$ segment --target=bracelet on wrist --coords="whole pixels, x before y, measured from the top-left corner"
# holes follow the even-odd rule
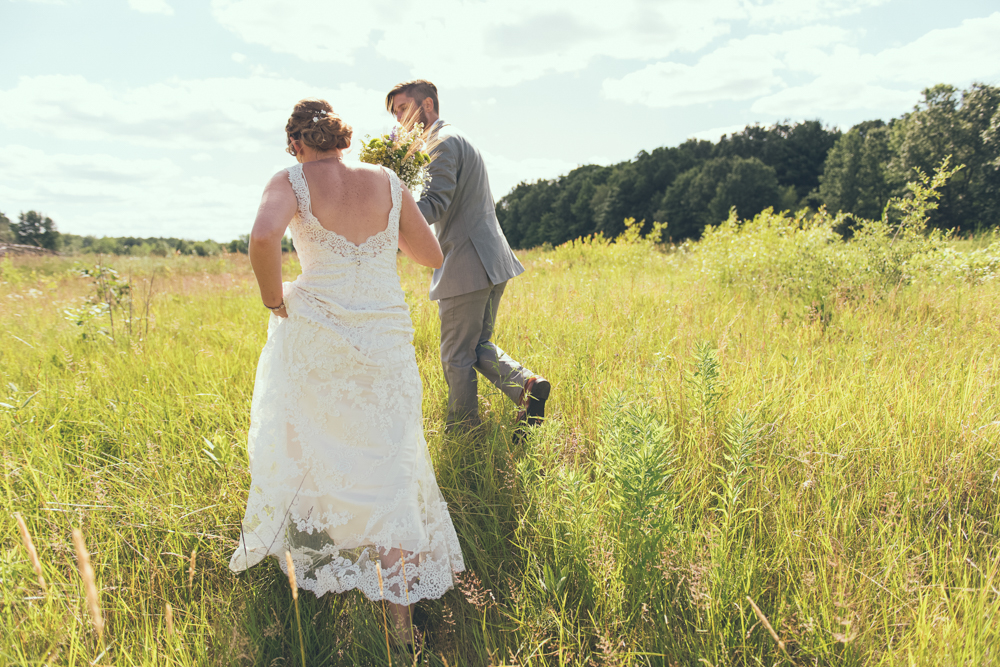
[[[282,302],[278,305],[273,307],[266,304],[264,304],[266,308],[267,308],[273,312],[282,309],[285,305],[282,299]]]

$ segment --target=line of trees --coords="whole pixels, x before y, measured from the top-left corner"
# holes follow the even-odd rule
[[[862,122],[844,133],[814,120],[793,124],[751,125],[716,142],[695,140],[639,153],[633,160],[606,167],[595,165],[582,166],[559,178],[520,184],[497,203],[497,216],[510,243],[517,248],[559,243],[595,232],[614,237],[623,232],[626,217],[667,223],[666,235],[676,241],[699,237],[705,226],[723,221],[734,206],[742,217],[750,217],[770,206],[778,210],[825,207],[869,218],[879,218],[889,197],[904,194],[905,181],[912,179],[917,168],[929,174],[949,154],[953,163],[966,165],[945,187],[939,208],[931,214],[930,225],[945,229],[977,230],[1000,225],[1000,88],[978,83],[965,90],[942,84],[927,89],[913,111],[886,123],[880,120]]]
[[[212,256],[224,253],[248,253],[249,235],[242,235],[226,244],[211,240],[197,241],[172,237],[98,237],[91,235],[84,236],[60,233],[52,219],[36,211],[29,211],[20,213],[17,222],[12,222],[4,213],[0,212],[0,244],[16,244],[41,248],[69,254],[94,254],[148,256],[187,255]],[[290,238],[285,237],[282,243],[282,249],[287,252],[293,249]]]

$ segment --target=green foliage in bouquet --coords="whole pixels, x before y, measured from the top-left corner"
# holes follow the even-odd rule
[[[423,134],[423,125],[418,123],[410,130],[400,127],[394,127],[390,133],[373,138],[366,136],[366,140],[361,142],[360,161],[384,166],[394,171],[411,191],[417,200],[429,181],[429,165],[432,157],[425,151],[426,146]]]

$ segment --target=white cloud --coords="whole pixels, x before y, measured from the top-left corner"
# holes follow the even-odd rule
[[[706,68],[667,62],[650,65],[642,70],[627,75],[619,80],[606,80],[603,85],[603,91],[606,97],[628,103],[638,103],[656,107],[675,107],[724,100],[740,100],[757,97],[768,92],[781,83],[781,79],[774,74],[775,65],[774,58],[765,54],[755,54],[747,60],[733,62],[731,66],[720,69],[713,67]]]
[[[202,151],[206,149],[242,152],[253,152],[284,143],[283,129],[294,103],[304,97],[321,97],[328,100],[341,115],[358,130],[375,132],[391,121],[383,107],[384,94],[347,83],[336,89],[319,88],[295,80],[260,77],[189,80],[174,79],[141,87],[117,89],[91,82],[80,76],[49,75],[34,77],[22,77],[14,88],[0,91],[0,125],[39,132],[52,137],[76,140],[108,141],[135,146]]]
[[[704,56],[694,65],[665,62],[656,63],[618,79],[608,79],[602,84],[605,97],[630,103],[639,103],[655,107],[676,107],[725,100],[740,100],[757,98],[783,86],[783,80],[778,72],[788,69],[799,69],[818,57],[816,49],[844,40],[846,32],[838,28],[818,26],[768,35],[755,35],[739,40],[734,40]]]
[[[412,76],[432,79],[440,86],[486,87],[511,85],[553,72],[580,71],[597,57],[661,59],[675,52],[697,50],[729,31],[729,21],[748,18],[740,0],[678,0],[668,3],[652,3],[645,0],[622,0],[613,7],[598,0],[555,0],[544,3],[528,0],[470,2],[449,0],[425,4],[391,2],[383,0],[345,5],[332,12],[323,0],[301,0],[293,13],[282,0],[212,0],[213,13],[219,23],[248,42],[265,45],[275,51],[292,54],[306,61],[352,63],[362,49],[373,49],[381,56],[403,64]]]
[[[957,27],[934,30],[901,47],[886,49],[876,54],[864,54],[852,46],[840,45],[816,59],[807,69],[815,78],[801,85],[793,86],[756,100],[750,110],[761,113],[798,116],[815,115],[826,110],[864,110],[872,112],[895,108],[899,114],[917,101],[921,89],[936,83],[948,83],[963,86],[977,80],[995,82],[1000,75],[1000,12],[996,12],[989,17],[967,20]]]
[[[861,81],[852,81],[837,77],[820,77],[808,84],[785,89],[777,93],[756,100],[751,107],[752,112],[775,117],[781,116],[802,118],[819,116],[821,111],[859,111],[876,112],[886,109],[904,110],[914,104],[919,96],[919,87],[903,89],[874,85]]]
[[[580,166],[580,163],[554,158],[512,158],[485,150],[480,150],[488,172],[492,194],[496,202],[521,182],[529,182],[541,179],[552,179],[557,178]],[[594,164],[609,165],[614,161],[604,156],[591,156],[584,164]]]
[[[900,80],[918,83],[930,80],[937,82],[969,81],[975,79],[995,79],[1000,76],[1000,10],[987,17],[965,20],[955,28],[933,30],[903,47],[886,49],[875,56],[872,70],[861,74],[884,80]]]
[[[85,154],[51,154],[17,145],[0,149],[0,199],[14,210],[43,209],[68,231],[84,230],[98,234],[169,235],[227,240],[247,231],[253,218],[262,188],[276,161],[280,166],[285,145],[284,126],[295,102],[304,97],[325,97],[355,130],[356,142],[367,133],[375,134],[387,130],[393,119],[384,111],[383,94],[348,83],[334,89],[317,88],[294,80],[263,77],[174,80],[133,88],[117,87],[92,82],[80,76],[22,77],[12,89],[0,90],[0,127],[17,130],[19,145],[31,140],[58,140],[69,150]],[[97,141],[99,154],[86,154]]]
[[[231,56],[232,60],[238,63],[242,63],[246,61],[246,55],[238,52],[234,52]]]
[[[247,41],[312,62],[337,62],[351,64],[368,49],[403,65],[411,76],[431,79],[440,86],[469,87],[509,86],[551,73],[581,71],[598,57],[658,61],[677,53],[697,51],[728,34],[733,24],[768,25],[803,25],[851,14],[890,0],[673,0],[666,2],[623,0],[610,4],[602,0],[478,0],[442,0],[432,3],[390,0],[375,0],[338,6],[333,12],[325,0],[299,0],[292,12],[283,0],[212,0],[213,14],[220,24]]]
[[[174,11],[172,7],[164,0],[128,0],[129,6],[134,10],[145,13],[158,13],[166,15],[173,15]]]
[[[86,155],[51,153],[20,145],[0,146],[0,198],[11,211],[38,210],[53,218],[62,232],[118,236],[172,236],[195,239],[211,238],[224,242],[249,231],[267,177],[238,178],[233,182],[222,179],[227,173],[213,174],[221,168],[186,170],[173,160],[161,157],[127,159],[103,153]],[[564,160],[543,158],[515,159],[483,151],[495,199],[502,197],[521,181],[558,177],[579,165]],[[260,173],[272,173],[287,165],[271,164],[271,157],[261,157]],[[209,156],[196,154],[187,157],[200,165]],[[609,163],[606,159],[595,157],[588,163]],[[356,151],[348,159],[356,160]]]
[[[555,178],[573,169],[579,165],[567,161],[553,158],[536,158],[516,159],[483,150],[482,154],[484,163],[488,171],[490,184],[493,197],[497,201],[521,182]]]
[[[391,20],[391,14],[376,2],[358,2],[334,8],[325,2],[298,2],[293,7],[281,1],[270,2],[254,0],[212,0],[213,15],[222,26],[236,33],[247,42],[265,45],[278,52],[295,54],[305,60],[315,62],[341,62],[352,64],[354,53],[369,44],[372,32],[386,20]]]
[[[963,86],[975,80],[995,81],[1000,75],[1000,11],[988,17],[967,20],[957,27],[934,30],[902,47],[886,49],[874,54],[864,54],[853,43],[857,35],[841,28],[817,26],[730,41],[690,65],[663,60],[617,79],[607,79],[602,87],[606,98],[656,107],[676,107],[719,101],[753,100],[751,111],[773,117],[813,117],[828,111],[853,110],[882,113],[891,108],[902,112],[916,101],[920,89],[941,81]],[[791,86],[791,79],[806,79]]]
[[[750,0],[746,5],[751,24],[800,24],[821,21],[858,13],[870,7],[886,4],[891,0]]]
[[[263,184],[237,185],[197,174],[188,174],[171,160],[163,158],[124,159],[106,154],[85,155],[53,154],[20,145],[0,147],[0,200],[8,202],[12,210],[39,210],[52,217],[62,231],[101,235],[172,236],[200,239],[230,240],[250,228]]]
[[[480,109],[487,107],[491,107],[496,105],[497,101],[495,97],[491,97],[483,101],[479,99],[472,100],[471,104],[473,108]]]

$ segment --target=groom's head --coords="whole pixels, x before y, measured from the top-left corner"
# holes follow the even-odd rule
[[[393,114],[402,125],[407,126],[420,121],[426,129],[439,118],[439,107],[437,89],[433,83],[425,80],[416,80],[397,84],[386,96],[386,109]]]

